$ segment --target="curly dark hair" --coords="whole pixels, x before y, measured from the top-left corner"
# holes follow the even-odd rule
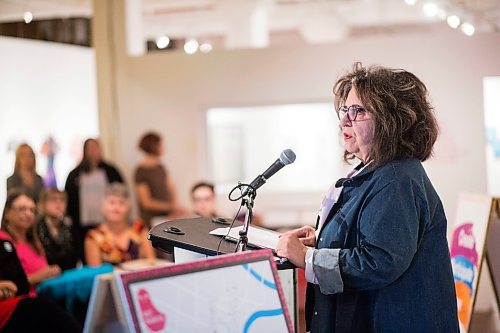
[[[439,132],[439,128],[434,113],[434,109],[428,99],[428,92],[424,83],[413,74],[403,69],[393,69],[380,66],[365,67],[358,62],[353,65],[352,71],[340,77],[335,84],[333,90],[336,110],[345,103],[350,90],[354,88],[366,111],[372,114],[374,122],[374,137],[370,153],[371,158],[375,166],[380,166],[395,159],[412,158],[417,158],[421,161],[428,159],[433,154],[433,147]],[[343,158],[347,161],[355,157],[345,150]]]

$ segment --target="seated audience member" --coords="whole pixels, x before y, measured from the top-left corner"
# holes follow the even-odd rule
[[[36,173],[36,160],[34,151],[27,143],[20,144],[16,150],[14,172],[7,180],[7,192],[15,188],[22,188],[36,201],[38,202],[39,194],[43,187],[43,181],[41,176]]]
[[[35,226],[35,203],[28,192],[22,189],[15,189],[8,193],[6,202],[3,213],[0,234],[0,239],[11,241],[15,247],[22,266],[30,284],[32,286],[30,294],[36,294],[34,286],[47,279],[60,275],[61,269],[56,265],[48,265],[43,248],[37,236]]]
[[[140,212],[140,216],[147,228],[151,228],[151,222],[154,217],[163,216],[167,219],[174,219],[189,215],[187,210],[178,203],[176,190],[171,176],[167,171],[166,167],[161,163],[161,158],[164,153],[164,144],[160,135],[153,132],[148,132],[140,139],[139,148],[144,155],[136,169],[134,175],[135,186]]]
[[[216,211],[216,199],[215,195],[214,186],[212,183],[204,182],[199,182],[194,185],[191,190],[191,198],[193,209],[194,214],[199,215],[197,216],[208,218],[212,218],[217,216]]]
[[[129,219],[130,205],[129,196],[126,187],[121,184],[116,183],[109,186],[106,195],[102,204],[102,211],[104,218],[103,223],[98,227],[88,232],[85,241],[85,254],[87,262],[89,266],[98,266],[104,263],[109,263],[115,265],[122,263],[126,261],[140,258],[155,259],[155,254],[150,242],[147,238],[147,230],[143,228],[139,230],[131,225]]]
[[[50,265],[57,265],[64,271],[75,267],[79,258],[77,256],[77,236],[74,231],[71,219],[67,216],[65,216],[67,201],[66,193],[52,187],[42,190],[40,197],[39,206],[41,213],[37,222],[37,234],[44,249],[47,260]]]
[[[70,316],[55,304],[43,298],[35,298],[26,296],[29,290],[29,284],[20,262],[13,244],[9,241],[5,240],[0,240],[0,331],[4,333],[9,332],[39,332],[43,331],[52,332],[81,332],[81,326]]]

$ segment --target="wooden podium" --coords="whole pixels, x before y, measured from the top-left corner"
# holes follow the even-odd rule
[[[198,258],[203,257],[215,256],[221,254],[235,253],[236,247],[236,242],[225,240],[221,241],[221,237],[209,234],[215,229],[229,227],[229,225],[213,222],[212,218],[195,218],[191,219],[179,219],[161,223],[151,229],[147,238],[152,242],[153,247],[171,252],[174,248],[192,252],[199,255]],[[277,263],[278,271],[287,305],[295,327],[298,328],[297,299],[297,276],[295,267],[290,262],[280,263],[279,258],[275,258],[275,262]],[[236,221],[233,227],[241,226],[242,222]],[[249,245],[249,249],[258,249]],[[175,256],[178,257],[179,252],[177,250]]]

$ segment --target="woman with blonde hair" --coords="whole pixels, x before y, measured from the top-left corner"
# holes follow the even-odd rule
[[[137,225],[131,225],[129,220],[130,206],[130,202],[128,192],[124,184],[114,183],[109,186],[102,204],[102,212],[105,220],[96,228],[89,231],[86,236],[84,245],[86,261],[89,266],[98,266],[104,263],[109,263],[114,265],[118,265],[130,260],[140,259],[141,258],[155,260],[155,254],[150,242],[147,238],[147,230]]]
[[[22,188],[30,194],[37,203],[39,195],[43,187],[43,181],[41,176],[36,173],[36,160],[34,151],[27,143],[21,143],[16,150],[14,173],[7,179],[7,191],[8,191],[14,188]]]

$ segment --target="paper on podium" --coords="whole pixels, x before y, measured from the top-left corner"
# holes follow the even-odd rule
[[[279,239],[280,233],[273,231],[265,229],[249,226],[248,235],[248,244],[256,247],[263,248],[267,248],[275,250]],[[239,231],[243,229],[243,226],[238,226],[231,229],[226,239],[233,241],[239,241]],[[211,231],[210,234],[220,236],[226,236],[230,228],[218,228]]]

